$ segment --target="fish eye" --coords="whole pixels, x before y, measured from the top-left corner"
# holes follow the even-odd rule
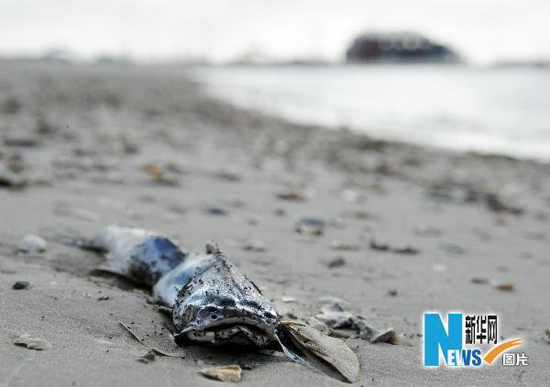
[[[213,320],[217,319],[218,316],[216,314],[212,314],[211,317],[212,321]]]

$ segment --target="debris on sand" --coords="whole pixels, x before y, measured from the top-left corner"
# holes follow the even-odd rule
[[[508,213],[514,215],[520,215],[525,211],[521,208],[509,205],[504,203],[497,194],[493,193],[487,193],[485,196],[485,202],[487,206],[491,211],[499,213]]]
[[[295,223],[295,231],[298,233],[308,235],[315,235],[319,236],[323,234],[325,229],[328,225],[328,221],[323,218],[315,216],[304,216],[297,219]]]
[[[327,267],[330,268],[336,268],[344,266],[346,263],[345,259],[342,257],[336,257],[327,262]]]
[[[330,303],[322,307],[320,313],[315,315],[318,320],[325,324],[330,328],[336,329],[349,328],[353,327],[353,320],[354,316],[349,312],[344,310],[344,309],[340,304],[335,302],[336,303]]]
[[[330,247],[335,250],[348,251],[358,251],[362,248],[359,244],[348,242],[343,242],[335,240],[331,242]]]
[[[28,234],[24,236],[18,245],[18,251],[33,253],[42,252],[46,251],[46,241],[42,238],[38,236],[32,234]]]
[[[360,220],[379,221],[380,220],[380,216],[378,214],[363,210],[359,209],[357,210],[352,210],[354,211],[343,213],[347,217],[352,218]]]
[[[155,361],[156,357],[155,353],[153,351],[149,351],[149,352],[142,356],[135,360],[137,361],[146,364],[148,364],[154,361]]]
[[[409,255],[416,255],[420,253],[420,250],[411,246],[399,247],[392,247],[386,243],[379,243],[374,240],[371,240],[369,245],[370,249],[378,251],[391,252],[398,254]]]
[[[474,203],[478,203],[484,205],[490,210],[496,213],[505,213],[513,215],[520,215],[524,213],[524,209],[522,208],[505,203],[497,193],[487,191],[470,183],[447,181],[443,181],[432,185],[428,190],[428,197],[438,201],[448,201]]]
[[[217,216],[226,216],[230,213],[225,208],[217,206],[211,206],[206,208],[205,207],[205,212],[210,215]]]
[[[486,278],[478,277],[473,277],[472,279],[471,277],[471,282],[475,284],[478,284],[482,285],[490,283],[488,282],[490,281]]]
[[[296,301],[296,298],[293,297],[283,296],[282,295],[281,300],[282,302],[287,303],[292,303]]]
[[[314,315],[316,319],[325,325],[331,330],[329,334],[332,336],[343,337],[350,337],[346,332],[343,336],[340,332],[333,331],[340,329],[349,329],[354,330],[359,338],[370,341],[372,343],[383,343],[398,344],[402,341],[393,328],[388,329],[383,331],[379,331],[369,325],[363,317],[355,315],[344,308],[344,304],[336,301],[325,305],[321,309],[321,313]]]
[[[510,282],[503,282],[505,283],[500,283],[495,285],[495,288],[502,291],[513,291],[515,290],[515,286],[514,283]]]
[[[352,383],[356,381],[359,373],[359,361],[356,354],[351,350],[343,340],[324,335],[314,328],[304,323],[282,320],[281,324],[286,327],[288,331],[292,335],[292,339],[299,344],[301,349],[303,349],[307,358],[312,362],[317,357],[322,359],[337,370],[346,380]]]
[[[0,188],[22,189],[23,188],[28,184],[27,180],[20,176],[15,175],[11,173],[5,173],[1,171],[0,172]]]
[[[201,370],[200,373],[204,376],[211,379],[216,380],[223,382],[239,382],[241,379],[242,368],[238,365],[230,365],[228,366],[223,366],[207,368]]]
[[[266,250],[266,243],[260,240],[249,240],[244,243],[242,247],[244,251],[259,252],[265,252]]]
[[[280,192],[276,195],[278,199],[292,201],[304,201],[306,200],[306,196],[304,192],[299,190],[290,190],[286,191]]]
[[[388,244],[383,243],[379,243],[374,240],[371,240],[369,245],[372,250],[383,251],[389,251],[390,248]]]
[[[25,335],[19,337],[14,340],[14,345],[24,347],[28,349],[37,350],[48,350],[52,348],[52,344],[45,340],[40,338],[36,338]]]
[[[149,176],[151,181],[163,185],[172,186],[176,186],[180,183],[173,177],[169,176],[167,172],[168,168],[162,168],[159,164],[152,162],[147,162],[141,165],[143,169]]]
[[[395,344],[397,339],[396,333],[394,329],[392,328],[391,328],[386,330],[375,334],[371,337],[370,342],[374,344],[379,343],[386,343]]]
[[[27,289],[29,286],[30,285],[28,281],[18,281],[13,284],[12,289],[16,290],[20,290]]]
[[[10,147],[36,147],[40,145],[40,143],[37,138],[27,135],[12,135],[4,137],[4,145]]]
[[[403,340],[402,335],[398,335],[392,327],[382,331],[379,331],[369,325],[363,318],[359,316],[354,316],[354,328],[358,333],[359,338],[366,340],[373,344],[382,343],[386,343],[396,345],[405,343],[404,338]]]
[[[403,248],[393,248],[391,251],[398,254],[409,255],[415,255],[419,254],[419,250],[416,248],[409,246],[407,246]]]

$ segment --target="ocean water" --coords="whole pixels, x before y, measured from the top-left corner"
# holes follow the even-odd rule
[[[445,65],[389,65],[343,66],[302,66],[260,67],[238,66],[196,68],[193,72],[197,79],[203,83],[208,93],[242,107],[262,110],[300,123],[317,124],[332,128],[345,127],[377,137],[457,150],[504,154],[518,157],[533,158],[550,161],[550,70],[539,68],[487,68]]]

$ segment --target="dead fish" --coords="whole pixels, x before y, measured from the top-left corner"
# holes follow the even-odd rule
[[[154,232],[137,229],[110,226],[102,229],[91,239],[57,238],[59,242],[103,253],[107,261],[100,269],[120,275],[152,288],[153,295],[165,306],[172,309],[172,319],[177,331],[177,338],[214,345],[232,344],[249,345],[258,347],[279,346],[290,359],[321,370],[309,359],[302,358],[297,352],[304,353],[312,343],[306,343],[294,338],[288,324],[282,324],[281,318],[272,305],[261,293],[257,286],[242,274],[212,242],[207,244],[205,253],[190,254],[169,239]],[[323,348],[322,355],[316,354],[341,372],[341,364],[335,365],[330,362],[342,355],[342,343],[331,341],[321,334],[318,345]],[[350,354],[346,352],[346,357],[337,361],[348,362]],[[346,371],[348,375],[343,375],[349,380],[350,371]]]
[[[209,343],[214,345],[233,343],[263,347],[276,340],[275,335],[279,317],[273,307],[261,294],[257,287],[234,267],[214,244],[209,243],[205,254],[190,254],[167,238],[146,230],[110,226],[102,229],[90,240],[78,240],[73,243],[81,247],[103,252],[107,262],[100,269],[120,275],[152,288],[153,296],[165,306],[171,308],[173,321],[178,331],[178,338]]]

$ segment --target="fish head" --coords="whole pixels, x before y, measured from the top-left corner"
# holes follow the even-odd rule
[[[276,331],[279,325],[280,318],[270,302],[265,299],[257,287],[242,274],[217,251],[201,260],[200,264],[195,267],[196,273],[190,282],[180,290],[173,309],[173,321],[181,336],[189,340],[217,344],[230,344],[253,345],[259,347],[264,347],[276,339]]]

